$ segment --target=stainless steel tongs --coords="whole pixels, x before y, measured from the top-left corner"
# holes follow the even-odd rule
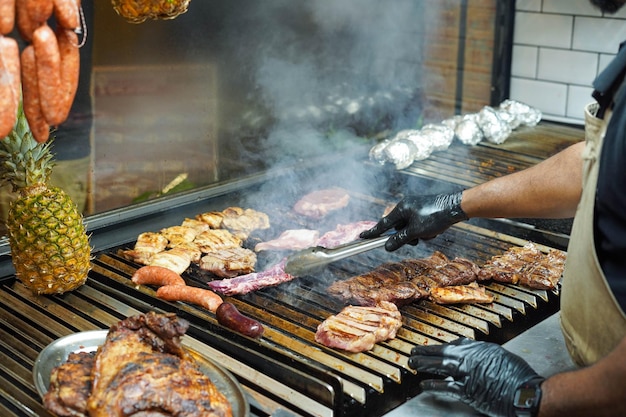
[[[362,239],[332,248],[327,248],[319,246],[308,248],[297,252],[291,255],[287,258],[284,270],[287,273],[294,276],[301,276],[317,272],[327,265],[338,260],[377,248],[382,247],[390,236],[386,234],[384,235],[370,239]]]

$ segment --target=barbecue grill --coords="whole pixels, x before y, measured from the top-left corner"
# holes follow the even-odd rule
[[[350,354],[321,346],[314,341],[315,327],[324,319],[344,306],[324,293],[328,284],[372,269],[383,263],[430,256],[437,249],[449,257],[462,256],[481,264],[490,257],[531,240],[544,250],[566,248],[568,234],[562,232],[563,223],[548,224],[517,220],[474,220],[458,224],[437,238],[390,253],[381,248],[335,262],[319,273],[241,296],[227,297],[243,313],[256,319],[266,327],[262,339],[248,339],[218,324],[213,313],[186,303],[161,301],[150,287],[133,285],[129,278],[139,266],[120,257],[117,250],[132,247],[138,234],[181,223],[186,217],[231,206],[251,207],[269,213],[272,229],[251,235],[247,246],[289,228],[314,226],[289,212],[292,202],[308,190],[295,188],[289,198],[275,199],[270,192],[295,179],[291,166],[89,217],[87,222],[95,249],[92,270],[85,286],[62,296],[34,296],[12,276],[6,241],[1,248],[0,327],[0,415],[33,416],[47,415],[32,382],[32,365],[41,349],[57,338],[75,332],[106,328],[126,316],[151,311],[176,313],[192,323],[185,339],[189,346],[228,369],[244,387],[250,403],[252,416],[343,416],[382,415],[419,393],[419,376],[406,365],[412,346],[450,341],[463,336],[502,344],[559,310],[559,291],[531,290],[513,285],[489,283],[486,290],[496,298],[492,305],[440,305],[424,300],[401,307],[403,326],[395,339],[378,344],[369,352]],[[482,144],[471,148],[458,144],[400,172],[371,164],[364,150],[298,165],[298,178],[316,178],[310,188],[331,185],[343,186],[342,179],[331,174],[343,157],[358,161],[372,177],[360,182],[370,188],[351,188],[350,210],[329,216],[321,226],[331,229],[338,223],[378,218],[387,205],[395,203],[403,193],[457,189],[525,168],[579,139],[582,131],[547,124],[525,130],[501,146]],[[210,275],[192,267],[183,275],[189,284],[206,288]],[[257,271],[269,266],[284,254],[260,253]]]

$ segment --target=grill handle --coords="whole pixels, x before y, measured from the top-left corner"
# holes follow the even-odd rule
[[[370,239],[362,239],[332,248],[326,248],[319,246],[308,248],[295,253],[289,256],[286,261],[284,269],[286,273],[295,276],[301,276],[313,273],[322,269],[327,265],[338,260],[384,246],[390,235],[384,235]]]

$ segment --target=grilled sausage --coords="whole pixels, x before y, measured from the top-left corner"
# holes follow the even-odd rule
[[[15,18],[18,30],[21,36],[24,40],[31,43],[34,31],[40,25],[33,21],[30,16],[28,10],[28,0],[15,0]]]
[[[26,4],[26,9],[29,17],[35,26],[36,27],[44,24],[51,16],[53,12],[54,5],[52,0],[23,0]]]
[[[224,302],[216,309],[216,316],[219,323],[230,329],[249,337],[256,338],[261,337],[264,332],[264,328],[262,324],[255,320],[240,313],[233,303]]]
[[[37,76],[34,47],[30,45],[23,50],[21,57],[21,63],[23,106],[23,110],[35,140],[41,143],[47,141],[49,137],[50,128],[43,115],[40,104],[39,95],[39,89],[37,80]]]
[[[62,28],[71,29],[75,29],[79,27],[80,23],[79,13],[79,9],[80,5],[78,0],[53,0],[54,6],[54,12],[55,18],[57,22]]]
[[[14,39],[5,37],[0,34],[0,140],[7,136],[11,131],[14,126],[16,120],[20,96],[20,74],[19,51],[18,44]]]
[[[13,30],[15,21],[15,0],[0,0],[0,34],[5,35],[9,34]]]
[[[58,28],[56,32],[61,63],[60,72],[61,87],[57,97],[60,117],[63,121],[67,119],[75,97],[78,86],[80,65],[80,58],[78,44],[78,37],[74,31],[69,29]]]
[[[169,285],[173,286],[180,285],[186,285],[184,279],[177,273],[167,268],[159,266],[149,265],[151,266],[143,266],[136,271],[131,278],[132,282],[136,284],[162,286]]]
[[[167,285],[159,288],[156,293],[156,297],[169,301],[179,301],[188,302],[204,308],[212,312],[215,312],[223,302],[222,298],[217,294],[210,290],[197,287],[174,285]]]
[[[33,34],[33,45],[35,49],[36,65],[41,109],[45,118],[49,125],[57,125],[64,121],[63,116],[63,110],[59,104],[59,95],[61,88],[61,60],[58,42],[55,33],[46,23],[35,30]]]

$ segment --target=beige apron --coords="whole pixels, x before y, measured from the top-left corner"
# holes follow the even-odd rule
[[[594,208],[600,152],[610,113],[605,116],[604,120],[596,118],[597,103],[592,103],[585,108],[585,134],[586,146],[583,156],[583,190],[572,228],[563,281],[561,300],[561,324],[568,350],[574,362],[581,366],[592,364],[608,354],[621,340],[626,334],[626,317],[609,288],[595,252],[593,224],[594,216]]]

